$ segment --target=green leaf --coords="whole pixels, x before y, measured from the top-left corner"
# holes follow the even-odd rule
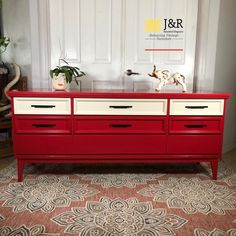
[[[76,78],[75,80],[76,83],[79,87],[79,84]]]
[[[74,69],[73,75],[74,73],[74,76],[78,77],[79,76],[79,72],[75,70]]]
[[[53,70],[50,70],[50,77],[53,78],[53,72],[54,74]]]

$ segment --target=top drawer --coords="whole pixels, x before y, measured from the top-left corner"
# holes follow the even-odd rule
[[[71,109],[70,98],[44,98],[24,97],[14,97],[14,113],[17,114],[47,114],[45,115],[53,114],[57,115],[58,114],[62,114],[67,115],[71,114]]]
[[[83,99],[77,98],[79,99],[74,99],[74,114],[79,115],[167,115],[167,99]]]
[[[224,100],[222,99],[175,99],[171,99],[170,102],[170,115],[223,115],[224,105]]]

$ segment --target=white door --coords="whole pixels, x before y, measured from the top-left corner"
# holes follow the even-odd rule
[[[174,72],[179,72],[186,76],[188,89],[192,90],[194,68],[195,48],[195,42],[197,26],[197,12],[198,0],[88,0],[38,0],[37,4],[34,4],[36,9],[38,5],[37,18],[38,24],[36,32],[42,36],[48,34],[48,40],[41,44],[41,48],[35,49],[34,53],[38,53],[42,65],[36,63],[31,67],[37,72],[43,64],[44,76],[48,76],[46,63],[48,66],[48,70],[58,65],[60,57],[66,60],[71,64],[75,65],[82,69],[86,74],[86,78],[81,78],[81,84],[83,89],[112,89],[127,88],[133,90],[139,90],[154,89],[157,83],[155,79],[149,77],[147,74],[151,72],[154,64],[160,69],[168,69]],[[160,40],[164,26],[165,19],[179,23],[179,28],[170,28],[166,30],[182,30],[183,32],[178,35],[177,40]],[[149,28],[150,22],[159,20],[160,26],[159,32],[153,32]],[[140,75],[128,76],[124,73],[127,69],[131,69],[136,72],[140,73]],[[182,49],[179,51],[157,51],[155,50],[168,49]],[[48,86],[44,82],[42,86]]]

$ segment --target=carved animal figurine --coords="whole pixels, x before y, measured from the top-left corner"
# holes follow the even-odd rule
[[[164,71],[158,70],[156,70],[156,66],[154,64],[154,68],[151,74],[147,74],[150,76],[156,78],[160,80],[160,82],[156,90],[157,91],[159,92],[163,86],[163,85],[170,84],[176,84],[176,85],[180,84],[183,88],[183,92],[185,92],[187,91],[185,81],[185,77],[179,73],[176,73],[172,75],[171,74],[168,70],[162,70]]]
[[[19,81],[20,75],[20,67],[16,64],[12,64],[10,65],[14,68],[15,72],[15,76],[6,86],[3,91],[5,96],[8,101],[0,101],[0,113],[4,112],[8,112],[8,113],[3,115],[3,117],[11,117],[11,113],[10,109],[11,107],[10,102],[10,98],[7,94],[8,91]]]

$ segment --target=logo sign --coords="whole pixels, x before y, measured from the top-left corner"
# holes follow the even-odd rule
[[[146,19],[145,22],[145,32],[161,32],[163,29],[163,32],[167,30],[178,29],[183,29],[183,20],[179,18],[175,19],[169,18],[164,18],[163,20],[159,19]]]
[[[163,48],[156,48],[154,49],[146,48],[145,51],[183,51],[183,45],[184,41],[183,37],[184,29],[184,24],[183,19],[179,18],[166,18],[162,19],[159,18],[155,19],[146,19],[144,22],[144,30],[147,34],[145,39],[148,40],[154,40],[166,42],[166,43],[161,45],[165,47]],[[177,46],[177,48],[168,48],[170,40],[171,42],[176,41],[174,42],[176,43],[172,44]]]

